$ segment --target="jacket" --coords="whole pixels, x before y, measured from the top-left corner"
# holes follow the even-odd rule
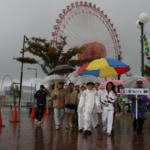
[[[63,87],[62,89],[55,90],[55,89],[52,91],[51,96],[53,104],[53,107],[56,108],[64,108],[65,106],[65,101],[67,92],[66,91]]]
[[[139,99],[137,104],[138,106],[138,118],[145,119],[147,118],[147,105],[148,97],[145,95],[138,95]],[[135,96],[130,96],[128,97],[132,102],[132,108],[131,113],[132,111],[132,117],[136,118],[136,100]]]
[[[98,109],[97,111],[97,106],[101,107],[100,106],[100,103],[97,91],[93,89],[94,90],[88,90],[88,89],[84,91],[83,92],[80,98],[79,102],[78,109],[82,108],[83,110],[83,112],[95,113],[100,111]]]
[[[46,96],[48,95],[48,91],[45,89],[46,90],[41,90],[43,91],[39,90],[34,94],[34,97],[37,101],[37,105],[43,104],[41,105],[46,105]]]
[[[117,97],[113,91],[110,91],[109,94],[107,90],[105,90],[102,92],[101,101],[103,105],[103,108],[110,110],[114,110],[114,104],[117,98]],[[106,95],[108,95],[108,99],[107,100]],[[108,104],[108,106],[105,105]]]

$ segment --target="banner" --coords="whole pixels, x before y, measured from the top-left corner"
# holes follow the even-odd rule
[[[148,54],[150,52],[148,42],[146,36],[146,35],[145,33],[143,38],[145,39],[143,39],[144,45],[144,54]]]
[[[138,88],[125,88],[124,90],[125,94],[130,95],[147,95],[148,97],[149,93],[149,89],[144,89],[140,88],[142,89]]]

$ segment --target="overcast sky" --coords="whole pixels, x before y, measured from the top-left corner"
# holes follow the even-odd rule
[[[22,49],[23,45],[23,37],[25,34],[28,38],[35,37],[47,38],[48,40],[52,40],[51,33],[53,31],[53,27],[58,16],[66,6],[74,2],[74,0],[0,0],[1,3],[0,8],[0,53],[1,51],[0,60],[0,81],[2,82],[3,77],[6,75],[10,75],[13,81],[20,82],[20,76],[21,64],[12,58],[21,56],[20,50]],[[150,15],[150,10],[149,8],[150,4],[150,0],[86,0],[90,2],[103,10],[105,14],[107,14],[116,29],[117,34],[118,34],[121,46],[123,61],[129,65],[133,74],[140,74],[140,67],[141,63],[140,48],[141,50],[139,39],[140,41],[140,30],[136,26],[135,22],[136,22],[140,13],[146,12]],[[38,78],[44,79],[46,76],[38,66],[34,65],[30,65],[24,64],[23,84],[35,77],[35,70],[27,70],[27,67],[38,68]],[[89,30],[96,31],[100,29],[91,27],[91,29],[89,28],[86,32],[86,37],[77,37],[81,42],[83,38],[91,37],[91,34],[87,34]],[[145,31],[150,34],[150,21],[145,26]],[[72,27],[70,24],[71,31],[74,28],[78,30],[80,26]],[[4,80],[4,85],[9,82],[9,78]],[[148,40],[150,44],[150,38],[147,34]],[[72,31],[69,34],[76,34]],[[88,16],[91,18],[88,20],[91,20],[92,16]],[[111,53],[114,53],[113,49]],[[93,38],[96,36],[94,34]],[[93,18],[93,22],[95,21]],[[94,23],[97,24],[97,22]]]

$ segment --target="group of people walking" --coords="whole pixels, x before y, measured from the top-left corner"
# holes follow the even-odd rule
[[[114,120],[115,107],[115,103],[118,99],[118,94],[117,94],[115,85],[110,81],[107,82],[105,89],[101,90],[98,88],[100,83],[89,82],[85,85],[80,86],[75,86],[74,83],[70,82],[67,88],[64,88],[64,82],[58,81],[56,84],[54,89],[50,92],[42,85],[40,86],[40,90],[37,91],[34,96],[37,100],[37,107],[36,118],[39,123],[43,115],[46,103],[46,97],[49,93],[51,98],[53,107],[54,115],[55,126],[56,130],[61,130],[63,123],[68,131],[76,126],[78,127],[79,132],[82,132],[87,135],[92,135],[92,130],[98,126],[102,126],[102,131],[108,135],[112,135],[112,131]],[[132,108],[132,112],[134,120],[133,121],[133,130],[140,134],[142,133],[144,121],[146,118],[146,107],[148,100],[148,96],[139,96],[136,99],[134,95],[126,96],[133,102]],[[134,104],[137,100],[139,104],[138,107],[139,111],[138,112],[138,120],[135,116],[135,108]],[[137,83],[137,88],[142,88],[142,85],[138,86],[138,81]]]

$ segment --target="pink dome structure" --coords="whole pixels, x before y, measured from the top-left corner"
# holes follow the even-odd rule
[[[83,53],[78,55],[78,59],[79,59],[92,58],[90,57],[95,58],[99,58],[104,57],[105,59],[106,55],[106,50],[105,46],[101,43],[97,42],[91,42],[93,43],[89,43],[82,45],[84,46],[80,46],[83,48]]]

